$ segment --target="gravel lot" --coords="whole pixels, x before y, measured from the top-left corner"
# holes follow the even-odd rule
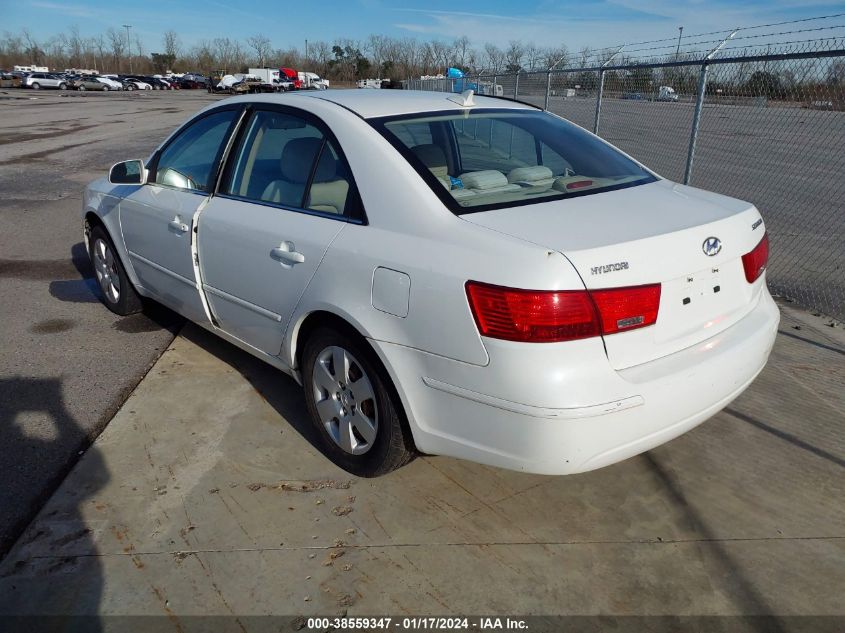
[[[200,91],[141,93],[71,93],[0,90],[0,323],[0,482],[0,556],[6,550],[75,461],[78,453],[96,437],[128,394],[171,341],[181,319],[160,308],[121,321],[98,302],[82,241],[80,210],[82,189],[87,182],[103,174],[113,162],[132,157],[144,157],[182,120],[214,98]]]

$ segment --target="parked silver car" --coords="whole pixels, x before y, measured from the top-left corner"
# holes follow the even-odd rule
[[[68,83],[67,79],[59,75],[50,73],[37,72],[29,75],[25,81],[25,87],[34,89],[49,88],[54,88],[64,90],[68,89]]]

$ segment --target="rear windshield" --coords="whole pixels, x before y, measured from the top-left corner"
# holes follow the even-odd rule
[[[450,209],[459,214],[522,205],[591,194],[653,182],[656,177],[624,155],[573,124],[544,112],[525,110],[495,110],[488,109],[392,117],[371,120],[372,125],[388,139],[420,174]]]

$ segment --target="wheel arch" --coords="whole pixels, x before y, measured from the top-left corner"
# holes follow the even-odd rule
[[[402,425],[408,436],[416,444],[416,425],[413,421],[407,395],[403,389],[394,370],[377,347],[372,344],[369,337],[360,324],[353,323],[353,319],[345,317],[326,309],[320,308],[305,314],[293,325],[290,340],[290,358],[292,366],[303,385],[307,379],[302,373],[301,355],[308,337],[315,331],[321,327],[333,328],[351,337],[358,339],[371,355],[371,360],[377,363],[387,380],[387,387],[399,411]]]
[[[139,282],[121,234],[119,224],[110,226],[118,222],[116,217],[111,221],[107,221],[95,211],[89,208],[84,214],[83,221],[84,242],[86,253],[90,253],[90,232],[97,226],[102,227],[114,246],[114,250],[119,258],[135,290],[143,296],[149,295]]]
[[[297,322],[292,325],[292,331],[290,339],[290,346],[289,357],[292,367],[297,370],[301,370],[301,356],[304,345],[310,335],[317,329],[321,327],[328,327],[336,329],[341,332],[366,341],[367,335],[360,324],[353,324],[351,319],[325,309],[318,309],[301,316]],[[367,343],[370,348],[373,347]]]

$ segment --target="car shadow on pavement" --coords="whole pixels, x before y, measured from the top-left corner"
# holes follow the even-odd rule
[[[293,378],[198,326],[189,324],[182,331],[182,336],[216,357],[230,366],[241,374],[264,400],[283,417],[285,421],[318,451],[323,454],[316,430],[311,422],[305,404],[302,388]]]
[[[647,452],[640,456],[666,492],[673,505],[681,509],[690,527],[699,536],[701,549],[707,549],[722,578],[736,607],[742,612],[759,616],[770,616],[776,611],[756,588],[754,582],[743,573],[742,567],[732,557],[717,534],[711,529],[707,521],[688,500],[677,478],[668,467],[664,466],[654,452]],[[747,630],[769,633],[779,633],[786,630],[775,617],[767,617],[756,620],[750,619]]]
[[[52,297],[64,302],[83,303],[101,303],[101,293],[83,242],[79,242],[71,248],[71,261],[80,277],[75,279],[63,279],[51,281],[49,285],[49,291]],[[112,326],[115,330],[127,333],[153,332],[164,328],[175,336],[186,320],[177,313],[154,301],[143,300],[143,312],[117,319]]]
[[[37,378],[13,377],[0,380],[0,478],[4,483],[0,488],[0,508],[12,514],[12,521],[0,535],[0,557],[5,557],[0,566],[0,618],[10,625],[6,615],[34,616],[74,614],[97,615],[102,592],[103,574],[91,531],[86,525],[81,506],[109,481],[110,476],[100,453],[65,406],[60,378]],[[23,501],[15,491],[28,484],[18,479],[32,472],[31,463],[54,463],[64,460],[41,496]],[[82,451],[87,451],[79,463],[87,472],[85,488],[56,493],[60,499],[49,513],[32,521],[39,510],[74,465]],[[56,583],[56,575],[66,569],[85,565],[85,583]],[[46,417],[50,422],[39,429],[37,435],[24,433],[20,419],[33,415]],[[85,631],[97,631],[100,627],[96,618],[86,618]]]

